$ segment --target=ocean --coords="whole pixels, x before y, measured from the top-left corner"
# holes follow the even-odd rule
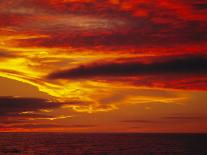
[[[207,155],[207,134],[142,134],[114,133],[102,134],[64,133],[0,133],[0,155],[169,155]]]

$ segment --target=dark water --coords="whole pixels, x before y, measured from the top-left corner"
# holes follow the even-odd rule
[[[190,155],[192,154],[197,155],[207,155],[207,134],[79,134],[57,133],[0,133],[0,155],[65,155],[140,155],[144,154],[149,155],[163,155],[167,154]]]

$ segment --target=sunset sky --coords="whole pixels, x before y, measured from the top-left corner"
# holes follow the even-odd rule
[[[201,0],[0,0],[0,125],[0,131],[37,132],[47,131],[80,132],[207,132],[207,1]]]

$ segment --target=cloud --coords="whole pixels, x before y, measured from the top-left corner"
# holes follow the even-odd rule
[[[156,119],[150,120],[140,119],[128,120],[124,120],[120,121],[121,123],[136,124],[161,124],[165,123],[163,124],[168,124],[169,122],[184,123],[184,122],[187,123],[194,121],[206,121],[207,119],[207,117],[205,116],[201,116],[197,115],[199,116],[191,115],[170,115],[166,117],[162,117],[161,119],[154,120]]]
[[[0,51],[0,59],[12,58],[16,58],[18,56],[14,54],[6,51]]]
[[[160,121],[150,120],[124,120],[120,122],[125,123],[141,124],[147,124],[156,123],[160,123]]]
[[[102,2],[96,1],[85,2],[81,1],[60,1],[46,0],[40,1],[28,0],[30,1],[22,0],[15,1],[13,0],[9,2],[3,0],[0,4],[2,7],[2,16],[3,20],[2,25],[11,25],[16,29],[20,31],[27,31],[50,35],[48,38],[30,39],[19,40],[19,44],[23,46],[54,47],[93,48],[98,47],[102,49],[123,49],[138,48],[136,53],[139,53],[139,48],[145,47],[152,48],[163,47],[167,48],[180,45],[178,46],[188,45],[205,43],[207,38],[206,21],[205,23],[206,12],[198,8],[205,8],[206,3],[192,2],[187,2],[184,0],[181,2],[173,2],[169,0],[165,2],[157,1],[158,2],[148,1],[147,2],[139,1],[120,2],[116,4],[111,1],[106,1]]]
[[[76,68],[71,69],[63,71],[53,73],[49,75],[49,78],[54,79],[64,79],[83,78],[104,77],[108,77],[112,76],[116,77],[121,76],[134,76],[147,75],[172,74],[206,74],[207,72],[206,67],[207,63],[207,59],[204,57],[185,57],[183,58],[175,58],[171,60],[164,62],[154,62],[147,64],[136,62],[128,62],[118,63],[114,62],[104,63],[94,63],[86,65],[82,65]]]
[[[52,120],[68,118],[70,116],[53,116],[45,115],[44,110],[54,110],[60,108],[64,106],[80,105],[84,103],[80,101],[69,101],[65,102],[51,101],[46,99],[38,98],[15,97],[0,97],[0,117],[4,119],[2,120],[8,120],[8,118],[15,118],[20,120],[21,121],[26,119],[27,120],[35,120],[39,119]]]
[[[98,125],[79,125],[81,124],[77,125],[69,125],[53,124],[34,124],[28,123],[26,124],[14,124],[12,125],[0,124],[0,131],[2,127],[2,129],[49,129],[62,128],[73,129],[73,128],[77,129],[81,129],[92,128],[96,127]]]
[[[0,76],[16,80],[33,85],[41,91],[61,100],[66,100],[71,97],[78,98],[91,103],[73,102],[68,105],[78,105],[72,107],[77,111],[87,111],[89,109],[99,109],[96,111],[112,110],[116,107],[111,105],[114,102],[122,102],[124,98],[111,91],[112,87],[116,87],[113,82],[117,82],[121,83],[123,87],[128,87],[128,84],[138,87],[140,86],[183,89],[192,89],[207,90],[206,68],[206,57],[199,56],[191,57],[187,56],[179,57],[179,55],[188,54],[206,54],[207,47],[205,44],[207,39],[206,18],[206,3],[201,1],[189,1],[185,0],[175,1],[169,0],[163,1],[159,0],[139,1],[116,1],[110,0],[102,1],[94,0],[90,1],[72,0],[0,0],[0,34],[0,38],[3,38],[0,43],[0,59],[6,58],[6,61],[1,61],[0,66]],[[43,99],[23,98],[10,97],[3,101],[9,105],[0,104],[6,111],[0,110],[1,115],[19,117],[20,113],[26,111],[33,111],[37,112],[43,108],[49,109],[60,108],[60,104],[55,101],[51,101]],[[99,96],[95,93],[102,87],[106,87],[108,93]],[[164,56],[157,61],[151,61],[151,57],[146,58],[146,62],[141,60],[146,55],[158,57]],[[24,117],[45,117],[32,114],[24,114]],[[125,56],[133,59],[126,59],[122,61],[116,60]],[[111,83],[106,86],[101,85],[105,82]],[[104,103],[112,101],[110,105]],[[86,81],[79,82],[80,78]],[[44,77],[49,74],[49,79]],[[94,89],[94,85],[100,87]],[[65,79],[59,81],[55,79]],[[31,94],[27,91],[25,94]],[[18,55],[17,60],[15,53]],[[114,94],[114,96],[107,95]]]
[[[203,2],[205,3],[199,3],[194,6],[197,10],[207,10],[207,3]]]
[[[3,125],[1,126],[5,125],[9,125],[23,123],[28,123],[28,121],[26,120],[9,120],[1,119],[1,121],[0,125]]]
[[[179,57],[168,59],[155,61],[148,63],[141,62],[137,61],[129,61],[131,60],[126,61],[116,62],[118,60],[110,61],[104,61],[101,63],[98,61],[94,63],[84,64],[77,67],[66,70],[53,72],[47,77],[50,79],[64,79],[69,80],[86,79],[102,81],[115,82],[130,83],[134,85],[157,87],[161,87],[181,89],[204,89],[207,81],[206,77],[207,71],[205,66],[207,66],[207,60],[206,56],[182,56],[184,57]],[[186,80],[186,75],[188,77]]]
[[[65,106],[79,105],[80,107],[83,102],[79,101],[71,101],[63,102],[53,101],[45,99],[40,98],[18,97],[12,97],[8,96],[10,97],[0,97],[0,130],[5,129],[3,130],[22,129],[47,129],[62,128],[66,129],[67,128],[87,128],[96,127],[93,125],[88,125],[78,124],[70,125],[56,124],[52,123],[46,124],[43,123],[44,121],[51,122],[56,122],[59,120],[67,119],[73,117],[68,115],[53,114],[51,111],[57,110],[64,107]],[[40,122],[41,120],[42,122],[41,124]]]
[[[44,128],[50,128],[65,127],[63,125],[49,124],[22,124],[8,125],[3,124],[3,126],[1,123],[0,128],[16,128],[29,129]]]
[[[43,109],[52,109],[57,108],[63,105],[59,104],[61,103],[56,102],[52,102],[45,99],[35,98],[28,98],[10,97],[0,97],[0,107],[1,107],[0,111],[1,115],[5,113],[14,113],[12,112],[18,113],[26,111],[37,111]]]
[[[185,45],[192,46],[198,44],[204,44],[207,39],[207,33],[206,26],[207,26],[205,22],[191,21],[187,21],[183,23],[177,25],[173,25],[173,23],[159,23],[158,18],[154,21],[150,20],[147,18],[141,18],[135,19],[136,22],[132,21],[128,19],[122,19],[116,18],[113,19],[106,17],[86,16],[74,15],[62,17],[55,16],[53,17],[48,17],[47,21],[37,20],[32,23],[26,27],[23,28],[39,31],[38,32],[44,31],[44,33],[48,33],[51,37],[46,38],[32,39],[25,39],[18,42],[21,46],[51,47],[71,47],[77,49],[77,48],[92,49],[96,48],[103,49],[112,49],[114,50],[125,49],[125,50],[133,48],[138,54],[141,48],[156,48],[160,47],[165,48],[173,48],[175,45],[179,50]]]
[[[21,125],[13,125],[8,127],[11,128],[16,128],[31,129],[46,128],[57,128],[64,127],[64,125],[50,124],[23,124]]]
[[[168,117],[164,117],[164,119],[171,120],[185,120],[183,121],[187,120],[185,121],[190,120],[207,120],[207,117],[201,116],[166,116]]]

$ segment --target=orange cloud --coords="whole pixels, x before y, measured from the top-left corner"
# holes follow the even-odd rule
[[[46,110],[54,109],[57,101],[58,107],[50,117],[38,117],[40,122],[51,119],[58,120],[67,116],[67,110],[77,113],[88,113],[93,114],[99,112],[107,112],[118,111],[121,106],[133,103],[152,103],[152,102],[176,104],[188,98],[181,91],[189,92],[193,90],[206,91],[207,78],[206,78],[207,24],[206,20],[207,16],[206,2],[201,1],[183,0],[178,1],[172,0],[160,1],[162,0],[130,0],[126,1],[120,0],[107,0],[103,1],[91,0],[0,0],[0,7],[0,77],[11,79],[34,86],[41,92],[45,93],[56,101],[55,105]],[[19,113],[32,111],[40,112],[40,107],[34,109],[33,105],[23,110],[17,109]],[[49,99],[38,100],[37,106],[41,101],[41,107],[48,106]],[[173,96],[169,96],[164,93],[163,96],[158,96],[160,90],[177,94]],[[23,99],[14,97],[3,101],[8,103]],[[1,111],[7,114],[11,112],[9,109]],[[59,103],[65,103],[69,103],[60,108]],[[29,104],[34,103],[33,99],[28,100]],[[72,101],[78,101],[77,104],[72,104]],[[1,104],[0,106],[4,107],[9,106]],[[149,88],[152,92],[146,92]],[[142,95],[141,90],[146,93]]]

